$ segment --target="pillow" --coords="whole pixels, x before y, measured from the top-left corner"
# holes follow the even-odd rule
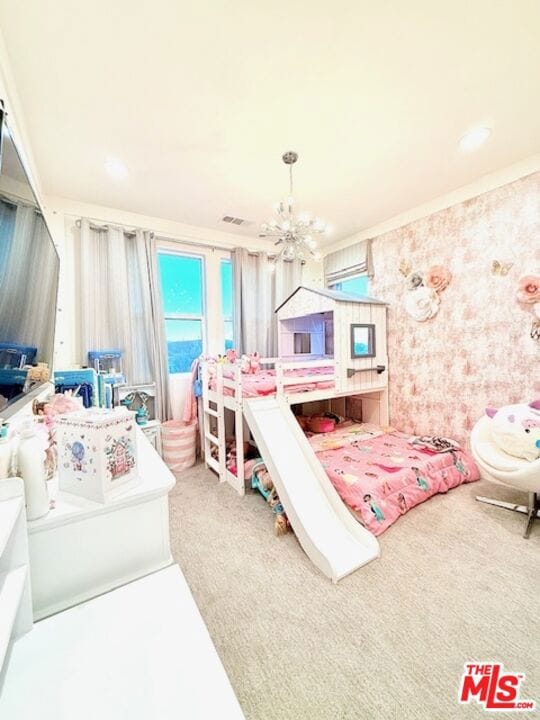
[[[316,415],[309,418],[308,423],[308,428],[311,432],[316,433],[328,433],[333,431],[335,427],[335,420],[331,418],[323,416],[318,416]]]
[[[491,420],[491,439],[501,450],[510,455],[530,461],[534,461],[540,457],[540,399],[527,405],[520,404],[505,406],[499,409],[487,408],[486,413]]]

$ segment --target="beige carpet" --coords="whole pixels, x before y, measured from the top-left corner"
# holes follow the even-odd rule
[[[312,566],[292,534],[282,538],[273,536],[271,513],[260,496],[252,493],[241,499],[201,465],[181,475],[171,497],[171,532],[174,557],[183,570],[248,720],[394,720],[434,720],[489,717],[480,706],[459,706],[455,699],[464,661],[501,660],[508,669],[527,673],[522,696],[540,701],[540,520],[528,541],[521,539],[524,516],[474,502],[475,493],[522,502],[523,498],[486,482],[472,483],[431,499],[402,518],[380,538],[382,557],[334,586]],[[533,717],[538,713],[502,713],[502,717]]]

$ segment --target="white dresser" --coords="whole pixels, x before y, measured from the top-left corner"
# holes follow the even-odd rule
[[[168,494],[176,480],[139,428],[137,428],[138,462],[140,482],[115,499],[102,504],[56,490],[53,482],[52,495],[55,499],[55,507],[47,516],[28,523],[28,531],[32,592],[35,620],[43,618],[172,564],[169,537]]]

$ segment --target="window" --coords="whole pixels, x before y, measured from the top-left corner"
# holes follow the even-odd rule
[[[230,260],[221,260],[220,266],[221,286],[221,301],[223,320],[224,348],[226,350],[234,347],[233,323],[233,289],[232,264]]]
[[[294,332],[294,354],[311,354],[311,336],[309,332],[302,332],[298,333]]]
[[[360,275],[355,277],[342,280],[340,282],[330,285],[330,289],[337,290],[356,295],[368,296],[368,275]]]
[[[192,363],[203,351],[204,324],[203,303],[203,257],[161,252],[158,255],[158,261],[165,322],[165,329],[168,351],[168,364],[170,374],[189,372]]]

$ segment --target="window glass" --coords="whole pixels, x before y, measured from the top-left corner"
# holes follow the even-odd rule
[[[176,373],[189,372],[194,359],[203,353],[202,320],[166,319],[165,326],[168,354],[169,373]]]
[[[202,258],[176,254],[160,253],[158,258],[164,311],[165,316],[171,314],[194,315],[202,317],[203,307]]]
[[[337,290],[356,295],[368,296],[368,275],[362,275],[356,277],[343,280],[330,286],[330,289]]]
[[[204,325],[203,308],[203,258],[171,253],[158,253],[158,262],[165,322],[165,332],[167,344],[169,372],[173,374],[189,372],[192,363],[203,351],[203,329]]]
[[[233,291],[232,268],[232,264],[230,260],[222,260],[220,265],[221,283],[221,297],[223,321],[224,339],[225,350],[234,347],[233,324]]]

